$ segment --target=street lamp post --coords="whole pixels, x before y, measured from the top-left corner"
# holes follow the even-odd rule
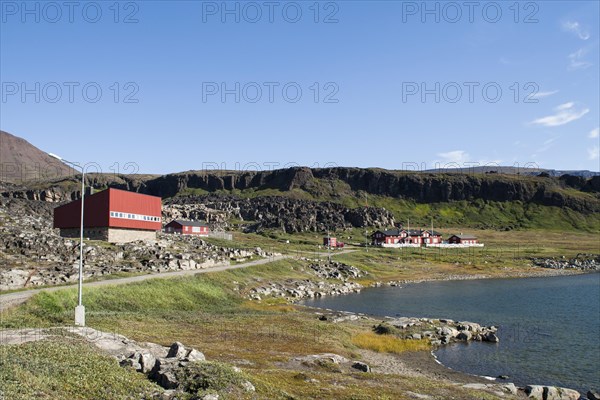
[[[82,303],[83,266],[83,243],[84,221],[84,208],[85,186],[85,169],[81,166],[66,160],[59,156],[51,153],[47,153],[52,157],[57,159],[76,168],[80,168],[82,176],[81,183],[81,208],[80,231],[80,249],[79,262],[78,285],[78,304],[75,309],[75,325],[81,326],[85,326],[85,308]]]

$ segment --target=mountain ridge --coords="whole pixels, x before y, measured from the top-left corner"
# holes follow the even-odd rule
[[[22,138],[1,130],[0,131],[0,181],[9,182],[24,182],[32,180],[47,179],[70,176],[76,173],[74,169],[54,158]]]

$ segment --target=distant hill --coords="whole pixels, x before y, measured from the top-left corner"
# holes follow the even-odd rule
[[[392,213],[396,221],[411,221],[411,225],[427,227],[433,219],[436,226],[455,226],[497,229],[527,229],[580,230],[598,233],[600,228],[600,175],[589,178],[565,174],[559,178],[545,174],[538,176],[493,173],[433,173],[390,171],[381,169],[339,168],[314,169],[298,167],[271,171],[191,171],[160,176],[152,175],[86,174],[88,184],[99,190],[111,187],[159,196],[167,202],[185,198],[184,204],[218,204],[225,209],[237,209],[238,199],[251,202],[257,197],[267,197],[267,203],[255,202],[258,211],[277,210],[275,214],[285,214],[290,206],[289,199],[305,202],[333,202],[353,210],[367,206],[384,208]],[[38,182],[0,189],[0,197],[9,197],[56,202],[77,199],[80,184],[75,176],[51,181]],[[316,214],[317,222],[327,221],[327,213]]]
[[[39,149],[23,139],[4,131],[0,131],[0,181],[16,183],[21,183],[36,180],[46,180],[69,176],[73,175],[77,172],[65,164],[51,157],[45,152]]]
[[[545,173],[553,177],[558,177],[566,175],[576,176],[586,178],[590,178],[594,176],[600,176],[600,172],[585,170],[561,170],[538,168],[527,168],[511,166],[476,166],[478,167],[464,168],[434,169],[423,171],[429,173],[457,173],[461,174],[476,173],[494,174],[495,173],[501,174],[535,176]]]
[[[588,177],[573,172],[556,177],[557,170],[519,170],[502,167],[491,169],[420,172],[386,170],[377,168],[353,168],[345,167],[313,169],[304,167],[267,171],[189,171],[164,175],[86,174],[87,185],[99,190],[111,187],[159,196],[167,202],[182,200],[183,204],[221,204],[215,208],[236,209],[242,203],[247,208],[256,206],[257,215],[270,210],[273,216],[282,215],[292,209],[321,209],[316,206],[307,206],[308,202],[325,202],[336,203],[346,209],[355,210],[366,206],[384,208],[392,213],[396,221],[410,220],[414,226],[430,226],[432,219],[437,226],[454,226],[499,229],[535,229],[600,231],[600,174],[588,171],[592,176]],[[23,140],[2,132],[2,165],[6,157],[17,165],[36,165],[58,168],[66,176],[28,181],[19,175],[0,175],[0,197],[59,202],[76,199],[79,195],[80,180],[64,166]],[[316,222],[325,223],[330,216],[327,212],[316,212]],[[266,201],[253,201],[259,197],[265,197]]]

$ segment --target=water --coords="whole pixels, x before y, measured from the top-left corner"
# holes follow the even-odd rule
[[[475,342],[467,344],[459,343],[441,347],[436,353],[440,362],[453,369],[467,373],[495,377],[507,374],[516,385],[539,384],[573,388],[585,394],[591,388],[600,389],[600,273],[573,276],[515,279],[501,279],[431,282],[406,285],[402,288],[392,287],[366,289],[359,294],[310,300],[303,303],[312,306],[384,316],[409,316],[435,318],[448,318],[460,321],[466,320],[482,324],[499,326],[500,343],[496,344]]]

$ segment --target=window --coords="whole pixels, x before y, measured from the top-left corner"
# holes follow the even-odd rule
[[[159,222],[161,221],[161,217],[151,216],[142,215],[130,213],[125,213],[113,211],[109,212],[110,217],[117,218],[121,218],[133,220],[139,220],[151,222]]]

